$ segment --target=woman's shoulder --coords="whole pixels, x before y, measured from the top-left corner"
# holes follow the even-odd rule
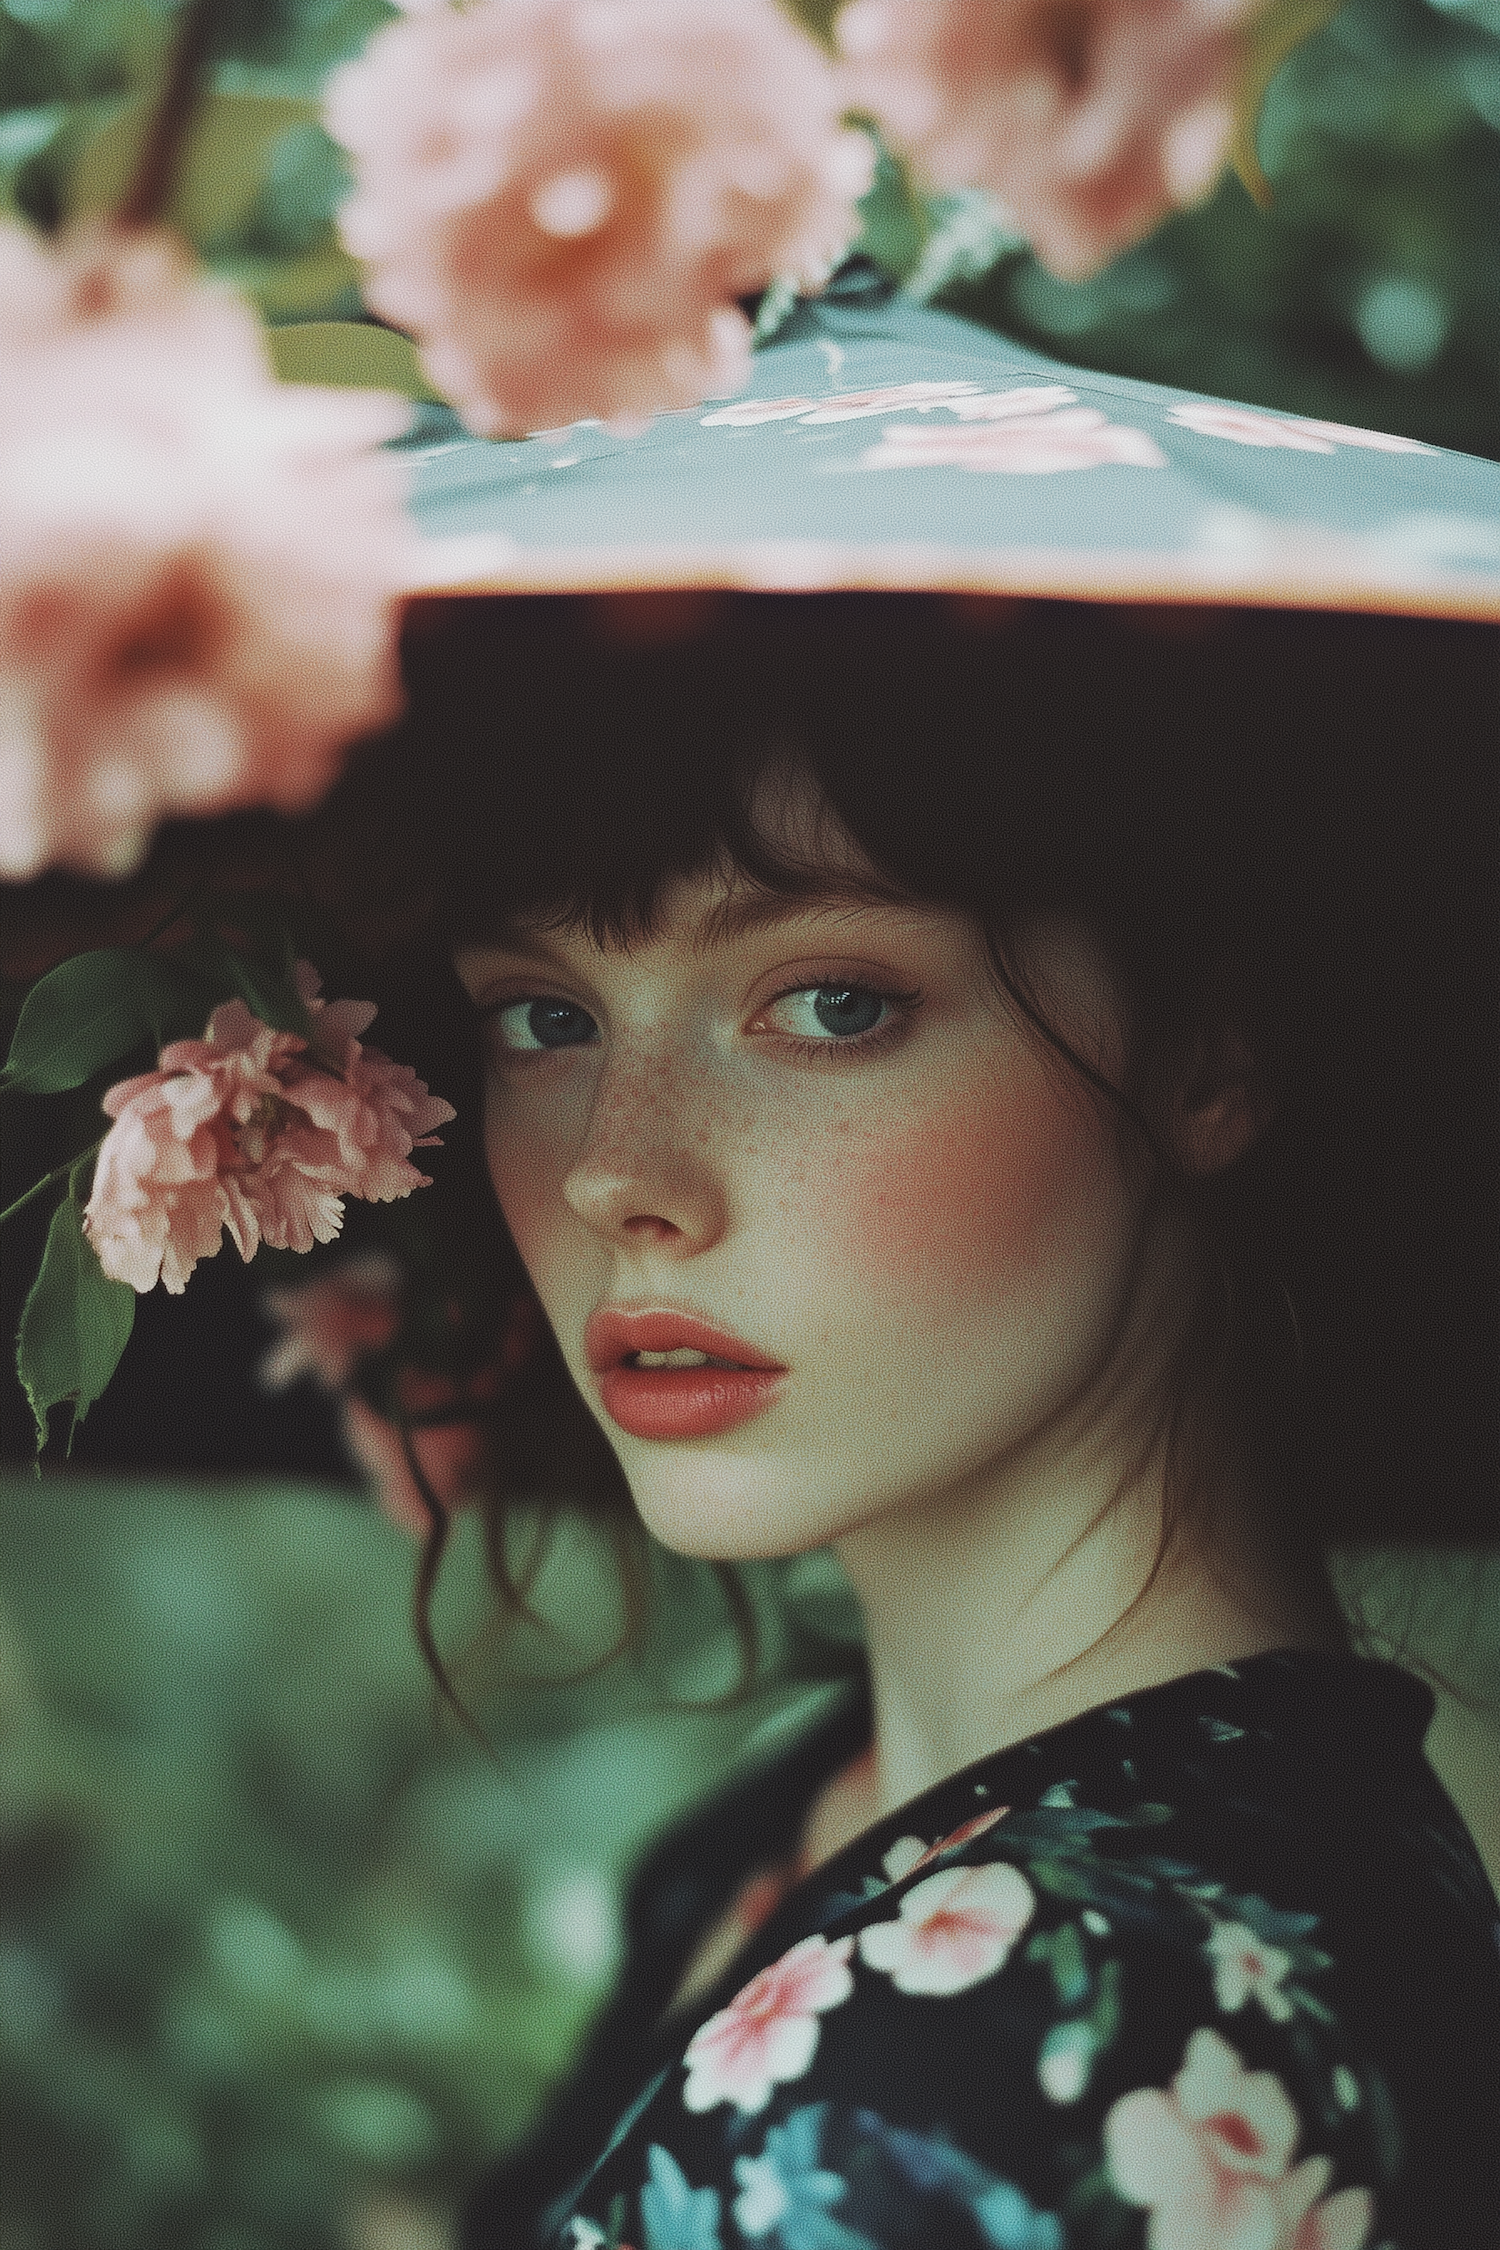
[[[1303,1657],[1261,1659],[1134,1696],[977,1765],[868,1833],[786,1900],[697,2015],[662,2030],[601,2159],[551,2214],[554,2240],[684,2250],[762,2240],[793,2250],[887,2250],[896,2244],[992,2244],[1000,2250],[1064,2250],[1150,2239],[1202,2250],[1236,2239],[1306,2250],[1449,2241],[1478,2182],[1486,2085],[1500,2088],[1500,1973],[1491,1933],[1494,1899],[1421,1755],[1426,1692],[1388,1667]]]

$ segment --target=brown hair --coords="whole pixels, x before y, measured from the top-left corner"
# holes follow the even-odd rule
[[[789,760],[809,772],[892,894],[960,910],[985,928],[998,982],[1063,1060],[1106,1101],[1195,1226],[1198,1286],[1176,1375],[1148,1443],[1167,1459],[1167,1542],[1204,1504],[1226,1459],[1243,1461],[1275,1499],[1284,1542],[1308,1560],[1330,1538],[1494,1537],[1499,1455],[1491,1389],[1500,1324],[1500,1102],[1492,1035],[1500,972],[1493,737],[1500,640],[1492,630],[1406,621],[1207,611],[1190,617],[1059,604],[956,603],[933,597],[759,597],[712,601],[540,599],[434,604],[412,620],[409,718],[367,754],[315,824],[312,856],[345,917],[401,956],[415,1058],[465,1112],[439,1182],[498,1322],[526,1282],[478,1178],[478,1075],[446,953],[509,917],[580,926],[605,943],[647,932],[666,880],[717,866],[774,891],[825,891],[828,879],[756,830],[750,799],[768,765]],[[622,1475],[546,1335],[488,1412],[495,1474],[485,1513],[491,1565],[503,1604],[526,1607],[506,1529],[517,1500],[586,1508],[613,1531],[626,1575],[628,1627],[645,1595],[638,1534]],[[1155,1129],[1162,1089],[1187,1054],[1233,1024],[1267,1085],[1273,1120],[1252,1154],[1220,1176],[1190,1178]],[[1100,943],[1123,989],[1131,1037],[1125,1081],[1111,1087],[1061,1040],[1021,974],[1016,937],[1043,911],[1075,919]],[[430,1657],[425,1605],[446,1531],[436,1505],[418,1605]]]

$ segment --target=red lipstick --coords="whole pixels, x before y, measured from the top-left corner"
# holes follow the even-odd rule
[[[607,1414],[635,1438],[670,1441],[722,1435],[762,1412],[773,1402],[787,1370],[738,1338],[692,1315],[667,1309],[631,1311],[604,1306],[587,1323],[584,1346]]]

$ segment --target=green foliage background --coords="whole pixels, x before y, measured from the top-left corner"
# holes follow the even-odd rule
[[[615,1625],[602,1559],[581,1540],[563,1542],[537,1593],[569,1638],[517,1643],[506,1664],[555,1684],[484,1690],[496,1664],[478,1654],[460,1676],[494,1751],[439,1723],[407,1622],[413,1546],[355,1493],[262,1484],[209,1488],[16,1475],[0,1492],[0,2129],[0,2244],[7,2250],[441,2250],[463,2185],[516,2134],[565,2060],[614,1968],[619,1879],[647,1838],[734,1762],[811,1714],[824,1690],[791,1687],[709,1710],[737,1675],[732,1633],[699,1579],[677,1572],[668,1588],[672,1651],[573,1685],[554,1678],[607,1644]],[[486,1614],[475,1542],[461,1542],[441,1605],[444,1643],[461,1651]],[[813,1566],[792,1609],[826,1617],[829,1595]]]
[[[615,1964],[619,1881],[646,1840],[727,1770],[805,1722],[829,1690],[783,1684],[740,1704],[710,1704],[735,1678],[733,1635],[701,1581],[664,1563],[670,1631],[642,1664],[559,1685],[555,1676],[607,1642],[615,1623],[601,1559],[579,1538],[563,1544],[537,1591],[568,1639],[518,1644],[507,1663],[554,1684],[505,1687],[473,1637],[485,1610],[474,1542],[461,1543],[440,1620],[446,1646],[476,1651],[459,1676],[495,1747],[491,1756],[436,1718],[407,1624],[412,1545],[355,1494],[298,1486],[177,1486],[22,1473],[0,1485],[0,2165],[2,2250],[445,2250],[463,2185],[515,2135],[566,2061]],[[1369,1615],[1409,1624],[1417,1645],[1491,1708],[1444,1702],[1431,1747],[1496,1868],[1500,1862],[1500,1558],[1366,1558],[1347,1586]],[[814,1557],[759,1585],[767,1621],[791,1618],[836,1642],[851,1623],[836,1577]]]
[[[724,1685],[730,1664],[723,1619],[684,1581],[674,1588],[672,1660],[576,1686],[481,1696],[499,1763],[436,1723],[405,1618],[411,1551],[378,1516],[346,1495],[290,1488],[170,1489],[52,1477],[0,1487],[0,2130],[0,2250],[442,2250],[460,2184],[515,2132],[563,2062],[611,1972],[618,1879],[643,1840],[765,1734],[809,1708],[791,1689],[705,1715],[665,1707]],[[979,197],[922,205],[888,162],[867,208],[867,245],[917,291],[1070,360],[1500,455],[1500,0],[1353,0],[1272,85],[1259,140],[1275,203],[1261,214],[1236,181],[1091,282],[1069,286],[1048,277]],[[252,290],[273,322],[359,315],[358,278],[332,232],[344,174],[315,117],[322,74],[391,12],[379,0],[232,0],[180,212],[210,262]],[[173,24],[169,0],[0,0],[0,202],[44,224],[116,193]],[[1477,1825],[1495,1819],[1495,1736],[1450,1704],[1438,1745]],[[1495,1572],[1477,1641],[1454,1658],[1451,1590],[1432,1564],[1427,1642],[1487,1694],[1500,1695]],[[550,1597],[585,1640],[609,1607],[595,1561],[578,1549],[561,1559]],[[474,1625],[482,1605],[472,1560],[461,1557],[447,1612],[450,1638]]]

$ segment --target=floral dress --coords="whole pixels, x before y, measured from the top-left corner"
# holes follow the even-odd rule
[[[1397,1667],[1331,1653],[1268,1653],[1126,1697],[971,1766],[880,1823],[784,1895],[716,1986],[686,2010],[667,2006],[696,1941],[752,1873],[790,1858],[808,1804],[867,1738],[868,1711],[854,1706],[687,1825],[644,1868],[631,1901],[631,1963],[580,2069],[532,2145],[485,2184],[468,2217],[467,2250],[1047,2250],[1495,2250],[1500,2244],[1500,1920],[1473,1844],[1421,1754],[1432,1696]]]

